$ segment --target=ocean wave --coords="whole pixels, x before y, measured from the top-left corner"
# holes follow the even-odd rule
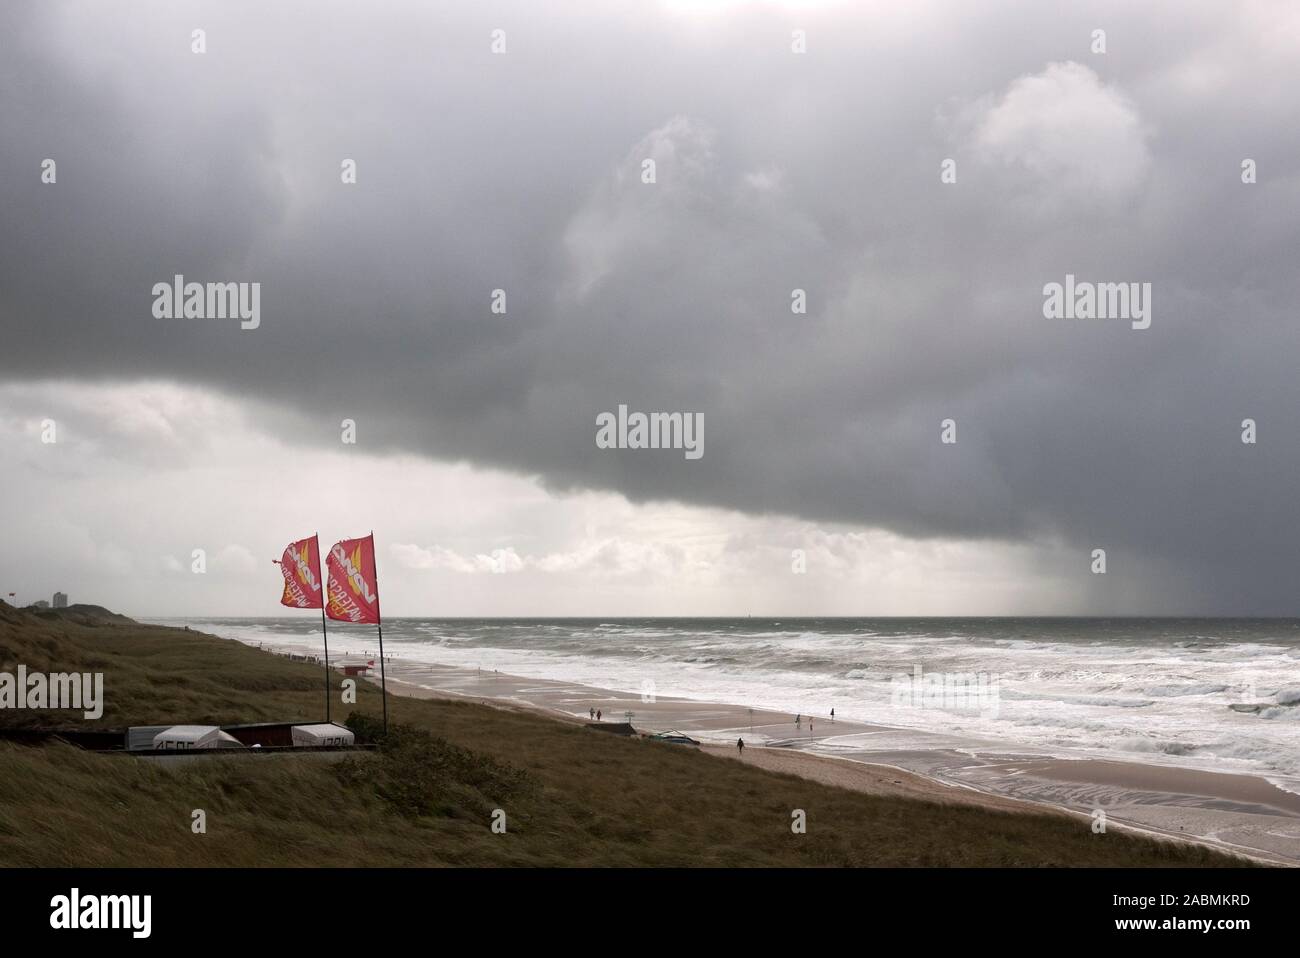
[[[680,622],[594,619],[567,621],[408,619],[385,622],[385,647],[400,660],[474,668],[634,692],[651,680],[661,695],[822,715],[834,707],[840,717],[899,728],[959,735],[1079,756],[1160,755],[1169,765],[1300,776],[1300,688],[1280,679],[1295,675],[1300,633],[1280,639],[1277,622],[1224,626],[1223,638],[1210,634],[1219,628],[1133,622],[949,623],[897,620],[692,620]],[[894,707],[889,681],[918,667],[925,673],[987,674],[997,682],[1000,706],[977,715]],[[319,647],[319,627],[298,619],[206,620],[200,629],[246,640]],[[374,647],[374,632],[330,624],[330,645],[357,650]]]
[[[1196,696],[1221,693],[1228,690],[1230,686],[1220,683],[1192,683],[1188,684],[1170,684],[1147,686],[1139,686],[1136,691],[1144,695],[1160,697]]]
[[[1140,737],[1134,737],[1117,740],[1115,744],[1117,748],[1123,751],[1142,753],[1156,753],[1174,756],[1187,756],[1196,752],[1201,747],[1189,743],[1178,741],[1163,741]]]
[[[1273,720],[1281,719],[1286,720],[1296,720],[1300,721],[1300,711],[1290,706],[1273,706],[1262,709],[1256,713],[1258,717],[1262,719]]]

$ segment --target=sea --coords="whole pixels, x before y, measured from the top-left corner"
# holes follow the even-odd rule
[[[746,618],[459,619],[397,618],[384,621],[384,651],[396,662],[480,669],[614,690],[825,716],[834,708],[837,717],[896,728],[934,732],[1051,755],[1127,760],[1260,775],[1292,789],[1300,775],[1300,619],[910,618]],[[321,653],[320,624],[309,617],[165,620],[250,643]],[[330,623],[330,657],[372,657],[377,650],[374,628]]]

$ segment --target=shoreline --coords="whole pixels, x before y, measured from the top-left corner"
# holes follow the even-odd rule
[[[646,697],[573,683],[387,658],[389,690],[396,696],[469,700],[578,724],[587,724],[587,709],[600,709],[606,722],[630,721],[641,732],[679,731],[700,741],[702,751],[773,771],[869,794],[949,804],[977,805],[995,812],[1067,815],[1089,829],[1103,812],[1107,828],[1205,846],[1268,864],[1300,867],[1300,797],[1257,776],[1090,758],[1066,759],[1019,753],[1001,744],[958,749],[931,733],[813,717],[815,729],[783,712],[660,696]],[[262,648],[277,654],[303,654],[301,647],[263,643]],[[736,757],[735,738],[746,740],[744,756]],[[871,747],[875,736],[884,736],[883,747]],[[366,678],[378,685],[377,671]]]
[[[1053,802],[1013,796],[965,783],[949,781],[902,766],[843,755],[822,754],[787,745],[748,745],[740,756],[733,746],[700,742],[700,750],[720,758],[750,764],[771,771],[879,797],[902,798],[945,804],[968,805],[1010,814],[1053,814],[1075,819],[1084,827],[1092,827],[1092,812]],[[1206,847],[1268,865],[1300,868],[1300,859],[1273,850],[1142,823],[1111,814],[1108,829]],[[546,704],[524,700],[516,696],[496,697],[455,689],[430,687],[389,675],[389,694],[406,697],[451,700],[472,700],[485,705],[581,725],[590,724],[582,717]],[[527,682],[533,687],[543,682],[571,690],[582,690],[613,697],[599,701],[616,701],[627,694],[494,672],[478,675],[452,667],[438,667],[465,678]],[[640,732],[670,731],[667,727],[645,726]],[[1248,779],[1289,795],[1261,779]],[[690,705],[703,704],[681,699],[668,702]],[[736,707],[708,703],[714,709],[731,709]],[[1300,826],[1300,807],[1293,818]],[[378,686],[378,676],[369,677]]]

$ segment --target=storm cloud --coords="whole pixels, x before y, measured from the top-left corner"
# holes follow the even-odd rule
[[[884,530],[909,538],[1056,544],[1108,551],[1110,571],[1148,588],[1151,608],[1228,613],[1295,614],[1300,513],[1293,507],[1300,456],[1296,250],[1300,250],[1300,13],[1286,3],[1132,5],[1011,3],[819,4],[564,3],[359,5],[336,3],[109,6],[21,1],[0,9],[0,374],[6,382],[169,380],[249,402],[283,441],[336,449],[341,418],[355,419],[361,447],[535,475],[552,491],[590,490]],[[704,456],[596,448],[596,416],[617,406],[703,414]],[[1043,318],[1043,287],[1070,274],[1088,282],[1151,283],[1153,324]],[[151,288],[180,274],[190,281],[261,283],[261,324],[153,317]],[[791,53],[792,30],[806,30],[807,54]],[[1258,423],[1258,443],[1240,441],[1245,418]],[[57,161],[57,183],[41,182],[43,159]],[[956,421],[956,443],[939,442],[944,419]],[[791,312],[794,289],[807,291],[807,313]],[[192,30],[205,30],[206,53],[191,52]],[[1244,159],[1256,161],[1258,182],[1242,183]],[[343,161],[356,161],[357,183],[341,182]],[[496,289],[508,297],[504,315],[489,308]],[[1106,53],[1092,52],[1095,29],[1106,30]],[[491,52],[494,29],[504,30],[506,53]]]

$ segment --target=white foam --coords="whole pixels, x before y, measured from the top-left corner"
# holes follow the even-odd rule
[[[1219,771],[1251,772],[1286,781],[1300,774],[1300,688],[1293,685],[1297,667],[1297,648],[1252,636],[1249,642],[1227,642],[1206,634],[1192,641],[1137,634],[1131,639],[1053,638],[1048,625],[1039,637],[980,636],[955,631],[907,633],[904,629],[831,627],[821,632],[792,623],[765,632],[754,625],[635,623],[487,623],[396,620],[385,623],[385,650],[400,660],[497,671],[639,694],[651,682],[656,694],[823,716],[833,708],[841,718],[972,738],[1064,757],[1128,758]],[[919,665],[925,673],[984,673],[997,679],[997,709],[900,708],[893,702],[891,677],[910,674]],[[253,643],[264,641],[320,652],[319,635],[307,621],[285,620],[187,623],[207,631]],[[376,649],[373,632],[331,625],[331,655]],[[1230,705],[1265,701],[1274,700],[1256,713],[1232,711]]]

